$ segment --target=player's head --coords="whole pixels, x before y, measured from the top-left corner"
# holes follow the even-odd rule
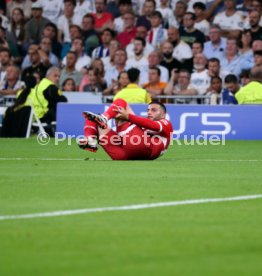
[[[147,117],[152,120],[155,121],[157,121],[165,118],[166,114],[166,106],[159,102],[155,102],[153,101],[148,105],[147,112]]]

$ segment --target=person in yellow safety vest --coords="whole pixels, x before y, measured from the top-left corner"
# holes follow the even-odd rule
[[[67,102],[66,97],[62,95],[62,93],[59,89],[58,85],[60,76],[60,69],[56,67],[52,67],[47,70],[46,77],[41,80],[31,91],[29,95],[29,99],[31,99],[34,110],[37,117],[43,122],[50,124],[51,122],[56,120],[56,108],[58,102]]]
[[[262,104],[262,66],[260,65],[261,66],[256,66],[251,69],[250,76],[251,81],[246,85],[241,88],[236,94],[235,96],[238,102],[238,104]]]
[[[130,68],[127,72],[130,83],[125,88],[121,90],[115,95],[114,100],[118,99],[122,99],[126,101],[128,103],[143,103],[148,104],[152,101],[150,96],[148,92],[144,89],[138,86],[138,84],[140,72],[138,69],[134,68]]]

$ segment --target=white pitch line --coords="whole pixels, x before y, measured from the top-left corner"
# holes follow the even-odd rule
[[[73,215],[89,213],[103,212],[118,211],[123,211],[136,210],[161,207],[166,207],[184,205],[198,204],[218,202],[234,201],[249,200],[258,199],[262,198],[262,194],[256,194],[258,195],[237,196],[233,197],[219,198],[199,199],[187,200],[164,202],[146,204],[142,204],[122,206],[109,207],[93,208],[84,209],[70,210],[65,210],[50,212],[38,213],[30,214],[10,215],[6,215],[0,216],[0,220],[7,220],[26,219],[61,216]]]

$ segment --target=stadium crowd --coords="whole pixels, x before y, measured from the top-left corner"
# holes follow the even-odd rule
[[[102,91],[104,95],[115,95],[124,88],[130,88],[133,94],[144,88],[152,99],[160,95],[178,95],[182,96],[211,95],[211,104],[262,103],[262,0],[106,0],[12,0],[0,1],[0,95],[16,95],[18,91],[24,88],[26,80],[33,76],[38,84],[45,77],[47,70],[54,66],[61,68],[59,86],[63,91],[94,92]],[[136,83],[129,79],[128,69],[133,67],[139,69],[140,76]],[[148,95],[143,98],[131,96],[133,102],[148,102]],[[199,103],[193,98],[181,98],[180,103]]]

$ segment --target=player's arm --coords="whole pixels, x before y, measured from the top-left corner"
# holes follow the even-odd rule
[[[140,127],[150,130],[158,132],[161,132],[162,130],[162,125],[160,121],[153,121],[147,118],[137,116],[133,114],[128,114],[128,121],[129,121],[134,124]]]

